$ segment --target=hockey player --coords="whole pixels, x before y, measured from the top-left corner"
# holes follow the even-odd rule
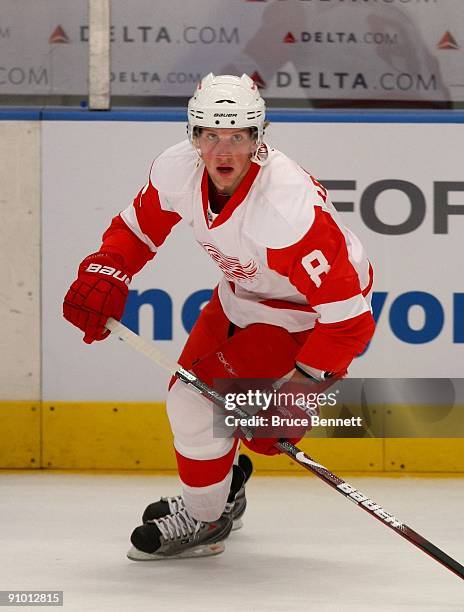
[[[203,308],[178,361],[209,384],[221,377],[278,379],[286,375],[295,380],[310,378],[321,382],[331,374],[343,375],[354,357],[363,351],[373,334],[374,323],[370,307],[372,271],[360,241],[343,225],[325,188],[299,165],[264,142],[265,105],[254,82],[247,76],[209,75],[202,79],[188,105],[188,139],[170,148],[153,161],[148,181],[128,208],[115,217],[104,235],[100,250],[84,259],[64,301],[64,317],[84,332],[84,343],[102,340],[110,333],[104,328],[108,317],[121,318],[132,277],[155,255],[176,223],[183,220],[192,226],[196,240],[224,273],[209,303]],[[245,509],[244,484],[252,469],[244,456],[239,459],[237,438],[215,438],[212,431],[214,406],[181,382],[172,380],[166,401],[183,494],[150,504],[143,515],[144,524],[134,530],[129,557],[136,560],[216,554],[224,549],[223,542]],[[274,455],[273,439],[263,438],[248,443],[257,452]]]

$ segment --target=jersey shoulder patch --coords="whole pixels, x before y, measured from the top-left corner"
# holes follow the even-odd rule
[[[310,175],[295,162],[279,151],[271,150],[269,162],[261,170],[253,187],[253,201],[248,208],[244,229],[252,240],[265,247],[275,249],[285,248],[294,244],[303,238],[313,224],[315,213],[314,207],[321,204],[320,195],[311,179]]]

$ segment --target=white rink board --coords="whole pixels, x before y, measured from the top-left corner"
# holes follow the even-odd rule
[[[463,292],[460,267],[461,237],[464,231],[464,216],[455,214],[448,217],[448,234],[433,234],[434,182],[463,182],[462,162],[459,153],[464,135],[463,125],[403,124],[376,124],[274,123],[268,131],[268,142],[282,150],[323,181],[356,181],[356,188],[351,191],[332,190],[332,200],[354,202],[354,211],[342,213],[342,217],[365,245],[375,268],[375,292],[387,292],[375,337],[365,355],[357,359],[349,371],[352,377],[462,377],[463,308],[453,316],[453,294]],[[146,180],[152,159],[166,147],[184,138],[186,126],[180,122],[44,122],[43,127],[42,155],[43,243],[43,397],[45,401],[76,400],[163,401],[167,378],[150,363],[115,340],[85,346],[79,333],[61,318],[62,298],[75,275],[78,264],[84,256],[98,249],[100,237],[113,216],[128,205]],[[161,289],[173,299],[173,340],[160,340],[160,347],[173,357],[178,354],[187,336],[181,321],[181,310],[187,298],[196,290],[212,288],[220,276],[215,266],[196,244],[189,227],[177,226],[153,262],[132,281],[131,290]],[[415,230],[402,235],[384,235],[368,227],[360,218],[360,198],[373,183],[385,180],[409,181],[416,194],[422,192],[426,204],[425,219]],[[413,305],[401,326],[409,325],[412,336],[425,325],[439,329],[434,338],[426,343],[414,344],[398,337],[390,319],[391,307],[400,296],[416,291],[430,294],[429,301],[445,314],[442,327],[434,313]],[[405,222],[411,211],[411,204],[405,193],[390,189],[377,197],[374,209],[378,219],[391,226]],[[153,332],[151,307],[145,306],[142,311],[140,332],[148,338]],[[449,204],[464,206],[464,191],[456,191],[448,195]],[[453,343],[453,328],[460,341]]]

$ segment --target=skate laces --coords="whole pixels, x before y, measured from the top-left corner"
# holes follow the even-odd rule
[[[167,541],[189,536],[196,535],[203,524],[190,516],[185,508],[184,508],[174,514],[157,519],[153,521],[158,527],[163,538]]]
[[[183,499],[181,495],[177,495],[179,496],[167,497],[162,497],[161,500],[167,502],[168,504],[170,514],[174,514],[184,509],[184,503]]]

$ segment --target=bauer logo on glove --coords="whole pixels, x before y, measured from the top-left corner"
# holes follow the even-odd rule
[[[130,277],[126,274],[121,271],[109,266],[103,266],[100,264],[92,263],[86,268],[85,272],[98,273],[110,276],[112,276],[116,279],[129,285],[130,283]]]
[[[99,252],[88,256],[80,264],[77,278],[71,286],[64,299],[63,308],[63,314],[66,319],[84,332],[84,342],[88,344],[105,339],[111,333],[104,327],[109,317],[121,320],[128,294],[128,288],[131,278],[128,272],[123,271],[124,263],[123,258],[117,254],[103,253]]]

